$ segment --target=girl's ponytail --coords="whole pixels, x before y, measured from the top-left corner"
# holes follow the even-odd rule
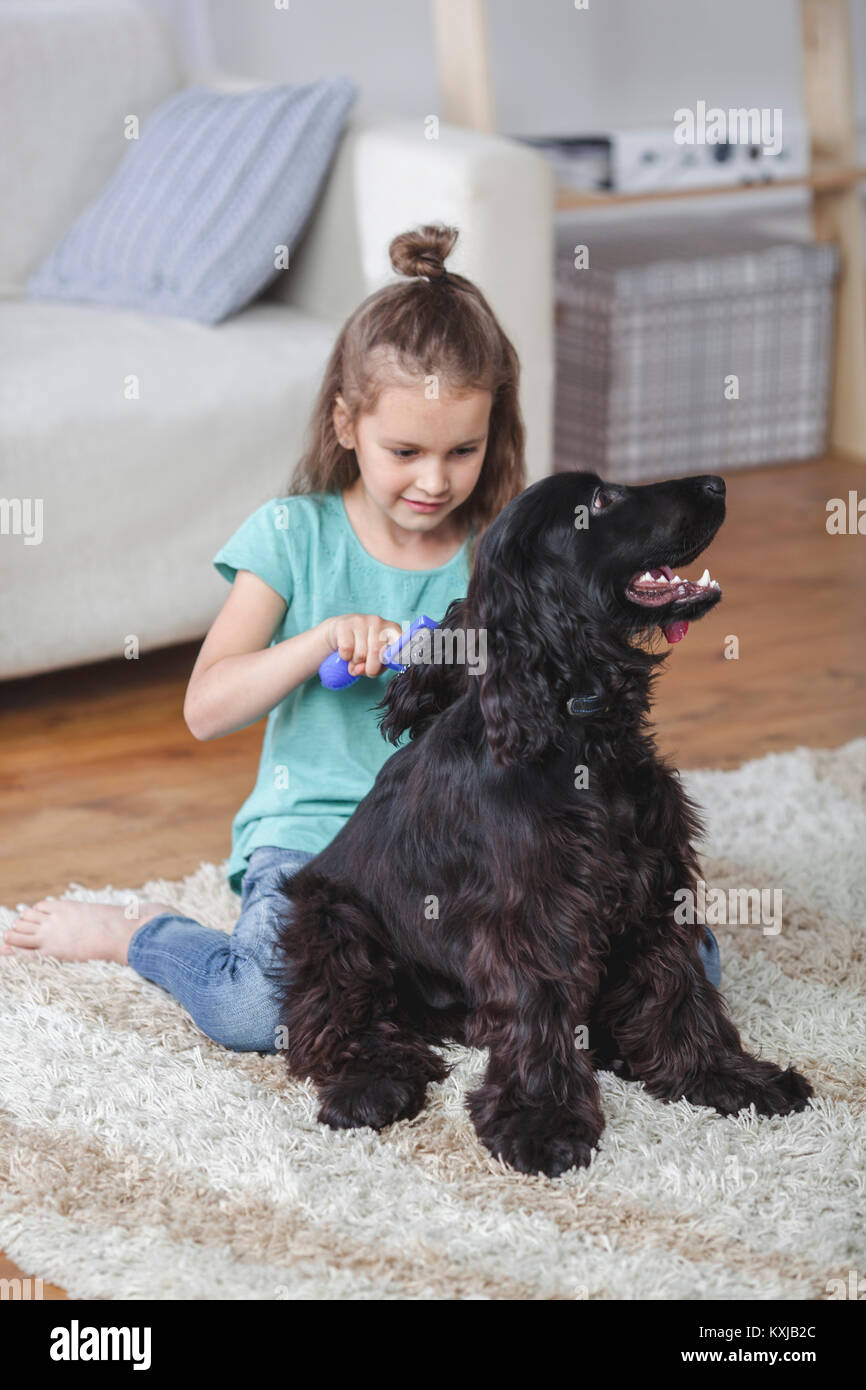
[[[425,225],[418,229],[401,233],[392,240],[389,249],[390,260],[394,271],[407,277],[422,276],[432,281],[441,281],[448,275],[444,262],[451,253],[459,235],[457,228],[433,225]]]

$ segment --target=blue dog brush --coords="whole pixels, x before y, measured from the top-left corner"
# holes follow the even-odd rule
[[[348,667],[349,663],[341,658],[338,651],[334,651],[319,666],[319,675],[322,685],[331,690],[345,689],[361,679],[361,675],[350,675]],[[438,623],[424,614],[412,623],[407,633],[385,649],[382,657],[383,665],[399,673],[406,669],[407,664],[401,661],[401,655],[409,645],[415,633],[422,628],[433,629],[438,628]]]

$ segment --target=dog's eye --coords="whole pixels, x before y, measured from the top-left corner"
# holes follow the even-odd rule
[[[620,494],[617,489],[602,485],[596,489],[591,502],[591,512],[596,515],[619,500]]]

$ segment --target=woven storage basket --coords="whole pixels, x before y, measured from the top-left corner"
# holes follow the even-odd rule
[[[837,252],[830,245],[784,243],[753,231],[709,231],[703,221],[655,228],[560,229],[557,254],[555,468],[589,468],[610,479],[626,481],[813,457],[825,448],[829,397]],[[589,268],[574,268],[574,247],[583,243],[589,250]],[[726,377],[738,377],[739,399],[725,399]]]

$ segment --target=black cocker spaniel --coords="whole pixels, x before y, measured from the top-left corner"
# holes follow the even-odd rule
[[[437,1049],[451,1040],[490,1049],[485,1082],[467,1098],[476,1133],[490,1151],[518,1170],[552,1176],[589,1161],[605,1125],[594,1070],[620,1059],[624,1074],[664,1101],[683,1098],[730,1115],[752,1104],[764,1115],[804,1109],[813,1090],[801,1074],[747,1054],[719,993],[707,979],[696,947],[703,927],[678,921],[674,893],[694,889],[701,872],[692,845],[703,827],[676,774],[660,759],[647,725],[654,672],[665,656],[651,649],[659,629],[673,642],[720,600],[721,590],[706,572],[698,582],[675,574],[704,551],[725,518],[725,483],[719,476],[699,476],[636,487],[607,484],[590,472],[563,472],[532,485],[507,506],[482,536],[468,597],[450,606],[431,650],[388,683],[379,727],[392,743],[407,729],[411,737],[384,764],[373,787],[332,843],[281,885],[287,901],[279,941],[279,984],[290,1074],[314,1079],[320,1094],[319,1119],[333,1127],[384,1126],[420,1111],[428,1082],[443,1080],[449,1068]]]

